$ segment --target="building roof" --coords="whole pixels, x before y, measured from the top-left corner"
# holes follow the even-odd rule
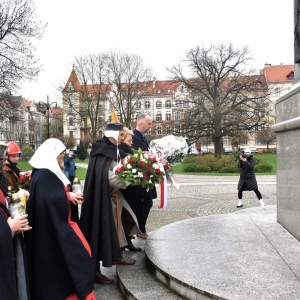
[[[265,75],[268,83],[275,83],[282,82],[280,83],[287,82],[293,82],[294,80],[294,65],[284,65],[282,64],[273,66],[270,64],[266,64],[264,70]]]

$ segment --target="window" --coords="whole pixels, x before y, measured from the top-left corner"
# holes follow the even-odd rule
[[[157,135],[161,135],[162,133],[162,129],[160,125],[156,127],[158,128],[156,129],[157,131]]]
[[[150,101],[146,101],[145,104],[145,108],[148,109],[150,108]]]
[[[189,107],[189,101],[184,101],[184,107]]]
[[[176,101],[176,106],[180,107],[181,105],[181,101],[179,100]]]
[[[69,131],[69,136],[73,136],[73,131]]]
[[[156,115],[156,121],[161,121],[162,119],[162,115],[159,111]]]
[[[277,88],[275,90],[275,96],[279,97],[280,95],[280,90],[281,89]]]
[[[180,112],[175,112],[175,116],[174,114],[175,118],[175,120],[180,120],[181,119],[180,116]]]
[[[161,92],[161,90],[158,90],[157,93],[160,94]]]
[[[141,102],[139,100],[136,104],[136,108],[139,109],[141,108]]]
[[[69,126],[73,126],[74,124],[73,117],[70,117],[69,120]]]
[[[162,107],[162,101],[158,100],[156,103],[156,107],[157,109],[161,109]]]
[[[171,100],[167,100],[165,103],[165,107],[167,108],[171,108]]]
[[[86,128],[87,126],[87,118],[83,118],[83,127]]]
[[[175,131],[176,133],[180,133],[180,125],[178,124],[179,125],[175,125]]]
[[[170,126],[166,126],[166,132],[167,134],[171,134],[171,127]]]
[[[171,114],[172,113],[168,112],[166,114],[166,120],[171,120]]]

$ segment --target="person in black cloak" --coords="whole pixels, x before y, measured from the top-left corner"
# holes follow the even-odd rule
[[[31,229],[28,225],[27,215],[16,216],[12,220],[8,207],[10,199],[4,187],[6,184],[6,173],[1,170],[2,166],[2,158],[4,157],[7,146],[4,142],[0,142],[0,245],[1,243],[0,252],[0,291],[1,299],[16,300],[14,299],[26,300],[30,299],[28,284],[28,279],[26,270],[26,260],[24,256],[25,248],[22,231],[27,231]]]
[[[106,125],[104,136],[93,144],[84,186],[84,196],[85,200],[82,206],[80,220],[80,226],[83,233],[90,245],[92,252],[92,256],[96,266],[95,283],[108,284],[114,282],[101,274],[100,268],[100,261],[102,261],[102,266],[107,267],[114,265],[131,265],[135,263],[134,259],[125,258],[122,254],[121,248],[127,245],[127,241],[121,221],[122,207],[124,207],[135,217],[132,211],[119,190],[126,188],[125,183],[121,182],[116,176],[114,170],[120,159],[118,145],[123,141],[124,137],[123,124],[114,122],[111,122]],[[130,235],[140,233],[137,223],[132,228]]]
[[[29,281],[31,296],[33,300],[68,300],[82,298],[86,300],[94,300],[94,275],[95,269],[93,261],[90,254],[90,249],[76,222],[72,222],[70,218],[70,205],[68,199],[74,197],[73,193],[68,190],[69,181],[64,174],[60,167],[64,156],[65,148],[64,144],[59,140],[54,138],[50,138],[43,143],[37,150],[29,162],[33,167],[31,184],[30,189],[30,196],[28,202],[28,220],[33,229],[25,234],[25,240],[27,248]],[[78,195],[78,199],[82,199],[81,195]]]

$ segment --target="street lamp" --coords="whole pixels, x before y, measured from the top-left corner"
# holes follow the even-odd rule
[[[52,104],[55,104],[55,108],[57,108],[57,102],[55,102],[49,103],[49,96],[47,96],[47,103],[40,101],[38,103],[38,108],[42,110],[46,112],[47,111],[47,123],[48,137],[49,140],[50,136],[50,131],[49,127],[50,129],[49,111]],[[44,110],[44,106],[46,109]]]

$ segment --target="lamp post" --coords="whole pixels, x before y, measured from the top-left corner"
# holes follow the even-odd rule
[[[49,96],[47,96],[47,101],[46,103],[41,101],[38,102],[38,105],[41,110],[42,108],[46,107],[46,110],[42,110],[46,112],[47,110],[47,126],[48,140],[50,137],[50,122],[49,118],[50,114],[50,108],[52,104],[55,104],[55,108],[57,108],[57,102],[55,102],[49,103]]]

